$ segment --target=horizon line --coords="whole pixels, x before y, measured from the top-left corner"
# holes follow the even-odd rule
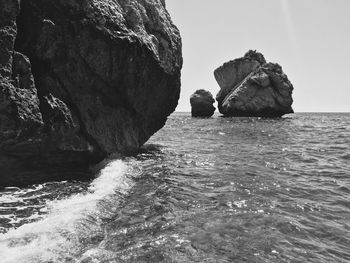
[[[294,113],[290,113],[290,114],[299,113],[350,113],[350,111],[295,111]],[[175,110],[174,112],[191,113],[191,110]],[[221,114],[220,112],[216,111],[215,110],[214,114],[217,113]]]

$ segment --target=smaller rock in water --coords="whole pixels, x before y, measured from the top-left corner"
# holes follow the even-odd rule
[[[195,93],[191,95],[190,100],[191,106],[192,108],[191,112],[193,117],[211,117],[214,113],[216,108],[212,105],[215,101],[211,93],[208,91],[201,89],[195,92]]]
[[[242,57],[226,63],[222,66],[215,70],[214,75],[221,89],[216,97],[220,113],[226,116],[264,117],[280,117],[285,114],[293,113],[292,105],[293,101],[292,96],[293,86],[284,73],[280,65],[272,63],[267,63],[263,55],[255,51],[250,50]]]

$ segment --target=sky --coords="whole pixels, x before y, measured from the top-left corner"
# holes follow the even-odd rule
[[[182,71],[182,79],[181,96],[176,111],[190,111],[189,97],[198,89],[207,89],[215,96],[220,89],[214,78],[213,71],[225,62],[242,56],[250,49],[256,50],[262,53],[268,62],[272,62],[280,64],[294,86],[293,96],[294,100],[293,107],[296,112],[350,112],[350,0],[166,0],[166,4],[173,21],[180,31],[182,37],[184,65]]]

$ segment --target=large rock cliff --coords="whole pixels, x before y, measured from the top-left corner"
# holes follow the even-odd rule
[[[293,101],[292,96],[293,86],[278,64],[271,63],[267,63],[263,55],[255,51],[248,51],[244,57],[236,59],[227,63],[215,70],[214,75],[221,89],[216,98],[218,102],[219,111],[226,116],[245,116],[268,117],[279,117],[285,114],[293,113],[292,105]]]
[[[174,111],[179,97],[180,87],[180,71],[182,66],[181,41],[179,31],[173,24],[165,8],[165,0],[21,0],[0,0],[0,170],[0,185],[40,181],[44,179],[35,176],[36,172],[29,172],[38,168],[46,167],[50,170],[67,169],[85,170],[88,166],[115,152],[131,152],[136,150],[164,125],[168,115]],[[24,180],[23,170],[28,175]]]

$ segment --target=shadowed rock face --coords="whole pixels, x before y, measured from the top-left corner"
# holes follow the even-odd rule
[[[49,170],[56,170],[64,167],[73,172],[72,168],[85,171],[88,166],[115,152],[131,152],[136,150],[164,125],[168,115],[174,111],[178,101],[180,89],[180,71],[182,66],[181,41],[178,29],[173,25],[162,0],[22,0],[20,4],[15,0],[0,0],[0,168],[7,171],[0,174],[0,185],[21,181],[36,181],[34,172],[29,174],[25,180],[18,175],[23,170],[28,171],[37,167],[46,167],[49,163]]]
[[[201,89],[195,92],[195,93],[191,95],[190,99],[191,107],[191,112],[193,117],[211,117],[214,113],[216,108],[212,105],[215,101],[211,93],[208,91]]]
[[[279,117],[285,114],[293,113],[292,105],[293,101],[292,96],[293,86],[278,64],[267,63],[262,54],[254,51],[249,51],[241,58],[229,62],[215,70],[214,75],[221,89],[216,98],[218,102],[220,112],[226,116],[243,116],[266,117]]]

